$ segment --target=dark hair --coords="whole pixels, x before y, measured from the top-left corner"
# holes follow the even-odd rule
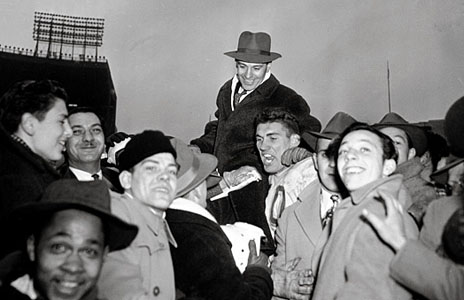
[[[50,110],[58,99],[62,99],[66,103],[68,99],[68,96],[64,88],[57,81],[49,80],[42,80],[38,81],[30,80],[16,82],[0,99],[0,121],[8,133],[14,133],[18,128],[24,113],[29,113],[35,116],[38,120],[42,121],[45,117],[46,113]]]
[[[361,130],[365,130],[373,133],[378,136],[381,142],[383,152],[382,156],[384,160],[393,159],[397,162],[398,158],[398,154],[391,138],[374,127],[366,123],[356,122],[351,125],[347,128],[336,138],[332,142],[327,149],[326,153],[329,157],[333,157],[336,162],[338,158],[338,151],[340,147],[342,141],[345,136],[352,132]]]
[[[268,108],[263,111],[256,116],[255,121],[255,129],[260,124],[277,122],[283,125],[288,131],[288,135],[295,134],[300,134],[300,130],[298,120],[294,115],[287,111],[282,108]]]
[[[80,107],[76,107],[69,109],[68,115],[68,119],[71,115],[79,113],[92,113],[96,115],[100,122],[102,128],[104,128],[104,121],[103,117],[99,114],[95,108],[86,106],[82,106]]]
[[[430,154],[432,166],[434,172],[437,168],[438,163],[442,157],[446,157],[450,154],[448,145],[446,139],[439,134],[433,132],[433,131],[429,130],[425,130],[426,135],[429,142],[428,145],[428,150]]]

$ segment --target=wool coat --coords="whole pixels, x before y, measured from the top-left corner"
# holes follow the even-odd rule
[[[237,221],[245,222],[262,228],[266,235],[269,242],[266,248],[273,249],[273,239],[267,223],[264,211],[265,207],[264,202],[268,189],[267,179],[255,145],[255,117],[266,108],[284,108],[296,116],[303,130],[310,130],[319,131],[321,127],[319,121],[310,114],[310,108],[306,100],[290,88],[281,84],[272,74],[269,78],[244,98],[240,104],[233,111],[231,102],[232,90],[232,79],[226,82],[220,89],[216,100],[217,110],[215,114],[217,121],[209,124],[208,130],[202,137],[192,140],[190,143],[199,147],[202,152],[214,154],[218,160],[218,169],[221,175],[225,171],[231,171],[245,165],[254,166],[263,177],[262,181],[251,184],[242,189],[229,194],[230,196],[212,203],[208,207],[220,224],[233,223]]]
[[[448,220],[455,211],[462,207],[462,198],[458,196],[452,196],[433,201],[429,206],[424,218],[424,224],[418,241],[408,240],[403,248],[398,251],[394,257],[390,265],[390,272],[395,280],[407,287],[431,300],[453,300],[464,299],[464,266],[455,263],[444,256],[442,246],[442,236],[443,230]]]
[[[171,300],[175,299],[174,272],[169,247],[170,242],[175,244],[165,220],[151,212],[149,207],[140,201],[125,194],[121,195],[111,192],[111,207],[112,213],[127,222],[137,225],[139,229],[138,233],[131,245],[124,249],[109,253],[103,265],[98,284],[100,297],[115,300],[150,300],[161,299]]]
[[[298,198],[299,201],[285,209],[278,222],[276,233],[276,254],[271,266],[273,270],[284,269],[285,264],[298,257],[301,259],[296,268],[298,270],[307,269],[311,269],[311,262],[314,251],[322,232],[322,227],[320,215],[320,193],[321,185],[319,180],[313,180],[302,192]],[[286,292],[281,282],[274,280],[274,295],[280,297],[285,298]]]
[[[402,186],[402,175],[395,175],[379,179],[351,193],[350,198],[343,200],[335,211],[333,218],[333,230],[325,246],[320,263],[312,300],[353,299],[363,299],[394,300],[411,299],[411,293],[392,279],[389,273],[389,264],[394,255],[393,250],[381,241],[369,224],[362,219],[362,210],[366,209],[381,218],[385,216],[386,211],[383,203],[377,199],[379,189],[397,198],[402,205],[410,201],[408,193]],[[405,225],[408,237],[417,238],[417,228],[410,216],[404,213]]]
[[[272,281],[267,271],[263,268],[256,266],[248,266],[242,275],[236,265],[231,250],[231,244],[219,225],[211,220],[199,214],[187,211],[175,209],[167,209],[166,218],[177,243],[177,247],[170,247],[174,266],[176,288],[180,290],[188,297],[196,296],[206,300],[220,299],[237,300],[270,299],[272,295]]]
[[[409,192],[411,197],[412,203],[411,207],[407,207],[408,212],[411,214],[418,225],[422,227],[422,219],[429,203],[433,200],[437,198],[437,194],[433,185],[429,182],[422,178],[421,174],[425,167],[420,161],[420,157],[415,157],[397,166],[395,173],[403,175],[403,183]]]

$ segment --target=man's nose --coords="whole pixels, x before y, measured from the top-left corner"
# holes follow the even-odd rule
[[[71,273],[78,273],[83,271],[83,263],[82,259],[77,251],[75,251],[68,255],[63,265],[62,266],[63,269]]]
[[[248,78],[250,78],[252,76],[252,72],[251,68],[247,68],[245,73],[245,77]]]

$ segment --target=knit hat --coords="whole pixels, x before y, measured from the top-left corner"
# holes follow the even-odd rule
[[[170,142],[169,138],[164,135],[161,131],[146,130],[132,137],[125,147],[123,152],[119,155],[119,171],[128,170],[146,158],[159,153],[171,153],[176,159],[176,152]]]

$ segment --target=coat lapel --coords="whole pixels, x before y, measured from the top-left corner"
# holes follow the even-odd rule
[[[302,191],[299,197],[302,202],[295,210],[295,215],[297,220],[303,231],[309,240],[313,245],[316,245],[322,231],[322,227],[319,214],[320,208],[319,193],[320,195],[320,184],[318,180],[314,180],[311,184]]]

